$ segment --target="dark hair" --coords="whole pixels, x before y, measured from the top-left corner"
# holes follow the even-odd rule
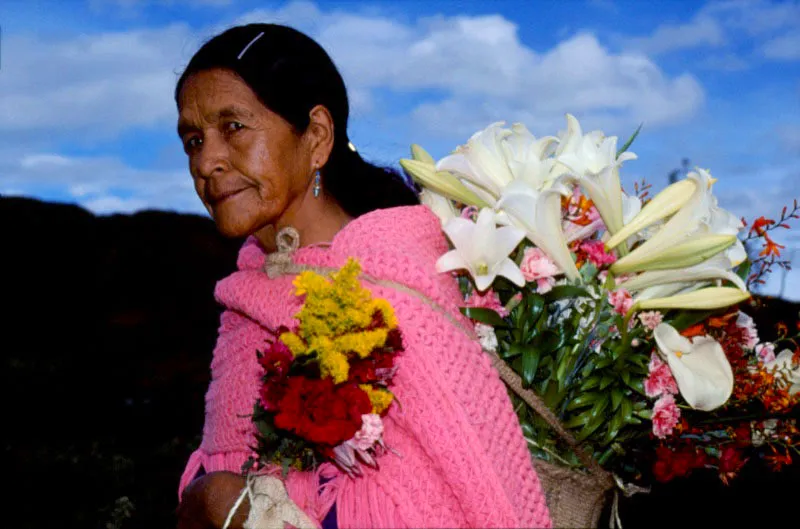
[[[349,215],[356,217],[373,210],[397,206],[418,204],[419,200],[414,190],[407,185],[399,173],[389,168],[381,168],[367,162],[351,148],[347,133],[349,110],[348,97],[343,79],[329,56],[321,46],[308,36],[292,28],[274,24],[250,24],[229,29],[206,42],[193,57],[177,82],[174,96],[178,105],[181,88],[188,77],[198,72],[217,68],[226,69],[235,73],[248,84],[264,105],[290,123],[299,134],[309,126],[311,109],[317,105],[324,105],[331,114],[334,124],[334,142],[328,162],[321,170],[324,190],[336,200]]]

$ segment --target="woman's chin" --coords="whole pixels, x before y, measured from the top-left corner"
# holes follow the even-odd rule
[[[253,233],[254,227],[249,224],[251,223],[243,222],[239,219],[231,219],[224,215],[215,214],[213,218],[217,229],[219,233],[228,238],[244,238]]]

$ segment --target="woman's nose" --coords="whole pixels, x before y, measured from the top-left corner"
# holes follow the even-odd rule
[[[203,141],[202,148],[198,154],[196,164],[199,175],[203,178],[209,178],[219,173],[224,173],[229,167],[229,162],[228,157],[229,153],[227,143],[217,134],[207,134]]]

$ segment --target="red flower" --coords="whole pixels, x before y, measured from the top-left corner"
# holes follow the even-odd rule
[[[358,359],[351,361],[349,377],[349,381],[361,384],[378,382],[387,383],[393,373],[394,357],[396,354],[384,351],[376,351],[369,356],[363,359]]]
[[[259,392],[261,406],[266,410],[272,412],[277,410],[278,403],[283,396],[286,390],[286,379],[293,360],[293,355],[286,345],[281,340],[275,340],[264,352],[258,354],[259,363],[264,370],[263,382]]]
[[[293,360],[293,355],[289,348],[279,339],[271,343],[268,349],[258,355],[260,364],[264,370],[265,376],[282,378],[286,376]]]
[[[732,477],[742,468],[746,461],[742,456],[741,451],[734,447],[729,445],[722,448],[719,460],[719,469],[720,473]]]
[[[361,415],[371,413],[372,406],[368,395],[354,384],[348,384],[336,387],[330,378],[320,379],[309,379],[302,377],[289,377],[286,390],[278,405],[279,410],[274,419],[275,425],[279,428],[295,432],[299,436],[313,443],[335,446],[351,438],[362,427]]]
[[[735,427],[733,431],[737,446],[744,447],[750,445],[752,441],[752,434],[751,429],[749,424],[740,424],[739,426]]]
[[[653,472],[655,479],[661,482],[667,482],[675,477],[672,471],[672,466],[673,452],[669,448],[662,446],[656,447],[656,461],[653,466]]]

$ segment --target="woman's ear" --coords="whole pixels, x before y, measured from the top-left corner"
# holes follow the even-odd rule
[[[321,168],[327,163],[334,144],[334,124],[333,119],[328,109],[322,105],[317,105],[311,109],[309,114],[310,120],[309,125],[305,133],[306,138],[309,143],[312,165],[316,164],[317,167]]]

